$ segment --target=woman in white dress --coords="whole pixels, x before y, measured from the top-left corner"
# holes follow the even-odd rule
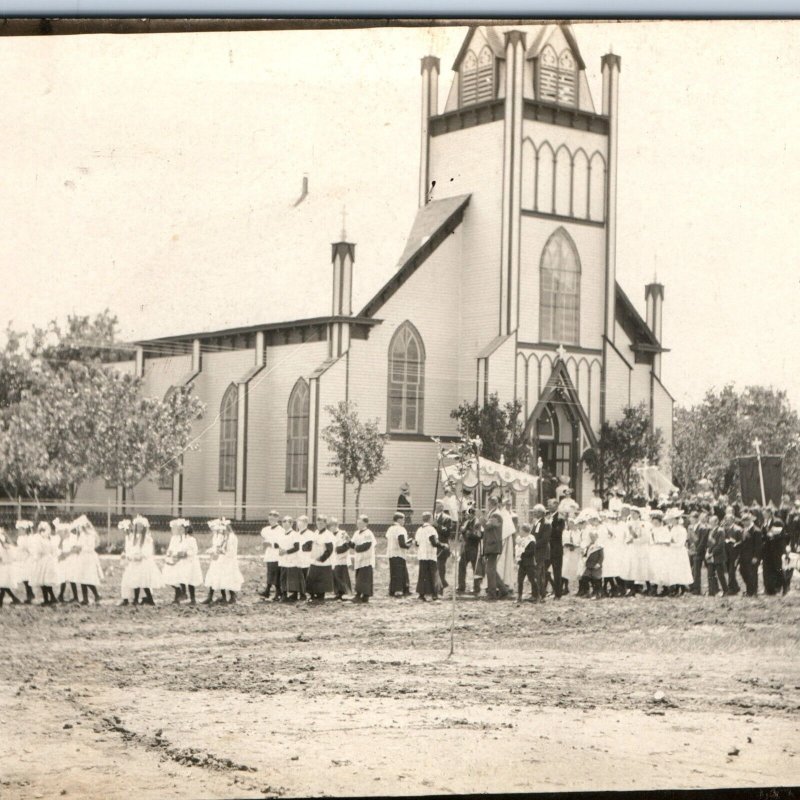
[[[570,513],[566,520],[565,527],[562,538],[563,550],[562,573],[562,579],[565,583],[563,594],[569,594],[571,581],[573,588],[578,585],[580,575],[579,571],[580,563],[581,532],[578,526],[576,517]]]
[[[669,530],[663,523],[663,512],[658,509],[650,511],[651,529],[651,540],[649,560],[649,572],[650,594],[656,595],[660,587],[660,596],[665,596],[668,592],[670,584],[669,563],[669,548],[671,541],[671,534]]]
[[[100,596],[96,587],[101,584],[103,579],[103,572],[96,549],[99,543],[99,537],[93,525],[85,515],[81,515],[71,524],[78,537],[78,551],[76,569],[77,582],[81,585],[82,596],[81,605],[88,605],[88,595],[91,590],[95,604],[100,603]]]
[[[19,599],[14,592],[19,584],[17,572],[15,566],[16,552],[16,548],[4,528],[0,527],[0,607],[2,607],[6,594],[14,605],[21,603]]]
[[[41,590],[43,600],[42,605],[53,606],[58,602],[55,593],[55,588],[60,585],[57,573],[57,561],[60,537],[47,521],[41,521],[37,527],[36,533],[30,538],[31,550],[33,561],[31,571],[31,586]]]
[[[196,605],[195,589],[203,585],[203,577],[199,559],[197,542],[193,535],[191,523],[185,519],[181,518],[170,521],[170,526],[172,534],[167,551],[163,576],[165,584],[173,587],[175,593],[173,603],[178,605],[181,599],[189,595],[190,605]]]
[[[35,596],[30,582],[32,565],[32,560],[29,544],[32,535],[33,523],[27,520],[18,520],[15,526],[16,538],[16,554],[15,567],[17,581],[24,586],[26,597],[24,604],[31,604]]]
[[[669,560],[668,574],[673,594],[683,595],[693,583],[693,578],[690,561],[686,544],[688,536],[688,532],[682,523],[683,511],[679,508],[670,508],[665,515],[665,522],[670,533]]]
[[[650,528],[642,519],[642,510],[636,506],[631,506],[625,542],[628,549],[628,579],[632,585],[628,595],[641,594],[643,588],[649,579],[649,562]]]
[[[220,561],[221,547],[222,549],[224,539],[220,519],[213,519],[206,522],[212,534],[211,545],[206,551],[210,558],[209,566],[206,573],[204,582],[209,591],[207,597],[201,604],[205,605],[213,603],[213,596],[219,585]]]

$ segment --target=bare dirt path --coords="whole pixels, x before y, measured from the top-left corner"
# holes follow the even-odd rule
[[[457,656],[446,659],[450,604],[390,600],[381,581],[369,607],[329,602],[321,607],[284,607],[258,601],[255,566],[248,565],[244,601],[235,607],[81,608],[0,608],[0,708],[5,734],[0,741],[0,797],[140,797],[245,797],[354,794],[365,795],[782,785],[798,784],[800,760],[800,593],[781,598],[700,598],[585,601],[570,597],[543,605],[462,601],[457,616]]]

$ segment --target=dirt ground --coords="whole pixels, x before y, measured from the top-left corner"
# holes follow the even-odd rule
[[[239,605],[228,607],[172,607],[167,591],[159,593],[160,607],[116,608],[120,566],[109,559],[101,607],[0,608],[0,720],[0,797],[199,798],[328,795],[377,795],[789,785],[800,783],[800,592],[783,598],[640,598],[594,601],[569,597],[542,605],[458,600],[455,656],[448,659],[450,603],[386,598],[386,561],[379,562],[376,595],[368,606],[331,602],[315,607],[265,603],[257,597],[262,565],[242,562],[247,581]]]

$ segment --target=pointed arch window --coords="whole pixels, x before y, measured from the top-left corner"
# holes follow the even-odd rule
[[[559,56],[551,45],[547,45],[542,51],[537,63],[537,98],[546,101],[574,107],[577,103],[577,71],[575,59],[570,49],[566,47]]]
[[[389,431],[403,433],[423,433],[424,380],[425,352],[422,340],[416,328],[409,322],[404,322],[395,333],[389,345],[388,411],[387,415]]]
[[[307,488],[308,455],[309,443],[309,388],[307,382],[301,378],[295,383],[289,398],[287,417],[286,479],[286,492],[305,492]]]
[[[236,477],[238,418],[238,387],[232,383],[225,392],[223,396],[220,408],[220,440],[219,463],[219,491],[236,491]]]
[[[495,98],[494,75],[494,59],[491,49],[485,45],[477,56],[473,50],[468,51],[462,63],[460,76],[461,102],[462,106],[489,101]]]
[[[577,250],[571,238],[563,228],[559,228],[550,238],[544,247],[540,264],[540,333],[541,341],[553,343],[579,344],[580,316],[580,288],[581,268]]]

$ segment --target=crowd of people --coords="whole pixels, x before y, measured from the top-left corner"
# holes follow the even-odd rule
[[[448,486],[432,512],[424,512],[412,531],[410,502],[400,503],[386,534],[389,596],[436,601],[449,586],[447,572],[455,567],[457,592],[493,600],[515,597],[521,603],[528,583],[528,599],[536,603],[573,593],[587,598],[700,595],[705,572],[708,595],[740,593],[757,596],[760,576],[765,595],[787,594],[794,570],[800,568],[800,501],[777,508],[727,504],[727,498],[666,498],[644,505],[625,503],[618,494],[582,509],[567,494],[534,506],[523,522],[512,509],[510,497],[489,496],[485,509],[478,508],[467,494],[459,500]],[[353,533],[343,530],[335,518],[318,515],[313,525],[307,516],[292,518],[272,510],[260,535],[264,548],[265,580],[261,598],[277,602],[322,602],[327,598],[365,603],[373,596],[377,541],[366,515],[359,516]],[[208,520],[211,538],[205,575],[191,521],[180,517],[170,522],[171,536],[161,568],[148,520],[140,515],[117,523],[124,539],[120,605],[155,605],[153,591],[171,586],[174,603],[198,604],[197,591],[206,592],[200,604],[235,603],[244,581],[239,565],[238,538],[229,519]],[[99,602],[103,571],[97,551],[99,536],[90,520],[82,514],[71,522],[18,520],[14,538],[0,527],[0,603],[32,603],[40,590],[43,604]],[[409,562],[417,561],[416,583],[412,585]]]

